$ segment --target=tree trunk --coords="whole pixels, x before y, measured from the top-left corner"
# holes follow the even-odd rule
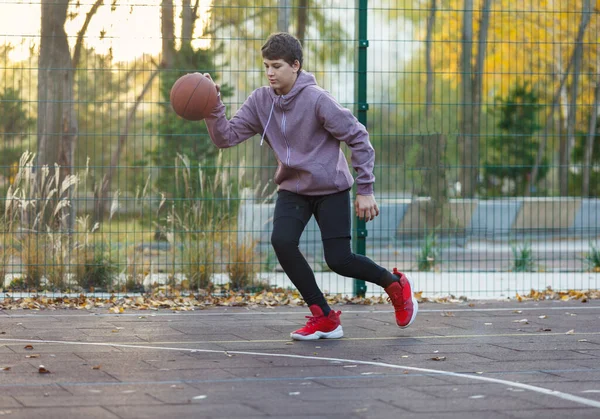
[[[162,0],[161,5],[161,24],[162,46],[162,66],[168,69],[172,68],[174,63],[175,49],[174,22],[174,13],[173,0]]]
[[[279,32],[288,32],[289,30],[291,11],[291,0],[277,0],[278,8],[278,14],[277,27]]]
[[[566,156],[566,148],[567,138],[564,134],[567,130],[566,122],[569,114],[569,98],[567,85],[565,81],[560,91],[559,102],[559,109],[558,120],[556,126],[557,130],[556,132],[559,140],[558,153],[559,168],[558,171],[559,195],[564,196],[568,195],[566,183],[562,180],[568,179]],[[555,57],[557,71],[559,78],[563,77],[562,70],[561,46],[556,44],[555,49],[556,50]],[[566,81],[569,76],[565,74]],[[569,74],[571,70],[569,67]]]
[[[475,194],[479,173],[480,137],[481,116],[483,89],[483,78],[487,48],[487,42],[492,3],[492,0],[484,0],[481,15],[478,38],[477,56],[472,81],[473,85],[472,89],[471,130],[470,152],[472,172],[470,178],[472,185],[470,189],[471,193],[467,196],[471,197]]]
[[[584,0],[581,16],[581,20],[579,28],[580,37],[578,33],[572,60],[574,60],[570,93],[570,105],[568,109],[567,128],[567,140],[565,146],[565,150],[564,163],[565,167],[564,176],[560,179],[561,185],[561,196],[568,196],[568,189],[569,169],[571,158],[571,150],[575,143],[577,106],[579,81],[583,51],[583,37],[591,19],[591,13],[592,9],[591,0]]]
[[[567,132],[567,126],[569,101],[569,97],[566,91],[566,85],[564,89],[565,93],[561,93],[561,109],[564,108],[566,113],[560,113],[559,116],[557,136],[559,139],[558,158],[559,162],[558,178],[559,188],[559,196],[568,196],[568,161],[567,148],[568,138],[566,134]]]
[[[309,0],[299,0],[298,6],[297,17],[297,37],[302,45],[304,46],[307,23]]]
[[[433,101],[434,77],[432,59],[432,40],[435,23],[437,7],[437,0],[431,0],[429,15],[427,20],[426,31],[425,49],[426,69],[426,118],[431,118],[433,111]]]
[[[473,27],[473,0],[464,0],[464,4],[462,36],[461,69],[461,104],[459,144],[460,150],[460,158],[461,162],[460,173],[461,190],[464,197],[473,197],[475,190],[475,174],[477,165],[474,163],[478,157],[474,155],[473,144],[473,94],[472,90],[473,84],[472,72],[473,74],[472,61]]]
[[[434,228],[444,225],[449,225],[444,223],[444,209],[448,203],[447,184],[446,180],[445,163],[446,135],[440,134],[434,134],[432,135],[424,135],[419,137],[419,143],[421,146],[421,155],[420,160],[417,164],[423,171],[423,192],[430,197],[430,201],[423,201],[419,207],[424,216],[427,229]]]
[[[38,140],[37,167],[48,165],[52,171],[56,163],[60,168],[59,179],[61,183],[73,170],[74,153],[78,130],[74,106],[74,70],[70,53],[67,35],[64,27],[67,17],[68,1],[50,0],[42,0],[40,52],[38,78]],[[70,230],[74,228],[75,210],[70,209],[66,227]]]
[[[181,50],[183,51],[192,49],[193,29],[194,21],[193,14],[193,10],[191,4],[191,0],[182,0],[182,11],[181,42]]]
[[[586,140],[583,167],[582,197],[589,197],[590,193],[589,189],[590,183],[590,175],[592,162],[593,150],[596,135],[597,127],[598,113],[600,109],[600,69],[599,69],[596,76],[596,83],[594,97],[594,102],[591,110],[588,134]],[[600,58],[598,61],[597,68],[600,68]],[[600,57],[600,47],[598,47],[598,53]]]
[[[553,116],[560,99],[565,83],[570,71],[574,64],[575,60],[575,51],[574,51],[569,61],[566,69],[560,80],[559,86],[554,96],[549,115],[548,115],[544,129],[544,133],[539,145],[535,163],[530,177],[528,186],[526,190],[526,196],[529,196],[534,185],[545,150],[549,130],[552,124]],[[582,18],[575,43],[576,45],[582,43],[586,31],[590,20],[582,12]]]

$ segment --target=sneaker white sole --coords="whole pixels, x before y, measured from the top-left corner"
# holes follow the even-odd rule
[[[416,298],[414,296],[414,289],[412,280],[407,276],[405,275],[409,283],[411,290],[411,295],[413,306],[413,312],[410,320],[407,325],[403,326],[398,326],[403,329],[407,328],[413,323],[416,318],[418,311],[418,302]]]
[[[295,340],[307,340],[330,339],[337,339],[343,337],[343,330],[341,324],[337,328],[330,332],[322,332],[318,331],[313,334],[309,335],[305,335],[295,334],[294,332],[290,333],[290,337]]]

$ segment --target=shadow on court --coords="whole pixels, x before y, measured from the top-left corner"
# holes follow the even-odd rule
[[[216,308],[184,313],[139,311],[113,315],[103,311],[0,311],[0,416],[10,418],[239,418],[264,417],[301,418],[600,418],[600,300],[586,303],[549,301],[524,303],[483,301],[460,304],[421,304],[419,316],[409,329],[396,328],[391,306],[335,306],[342,311],[343,339],[292,343],[288,333],[303,324],[308,310],[302,307],[278,307],[274,309]]]

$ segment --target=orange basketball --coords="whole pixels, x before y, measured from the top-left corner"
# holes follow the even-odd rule
[[[218,102],[217,91],[215,84],[200,73],[190,73],[179,78],[174,84],[170,93],[170,101],[173,108],[177,115],[187,120],[194,121],[199,121],[209,116]]]

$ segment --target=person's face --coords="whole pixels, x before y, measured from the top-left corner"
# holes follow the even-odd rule
[[[292,66],[282,59],[272,60],[264,59],[263,61],[264,63],[266,75],[271,87],[273,88],[278,95],[285,95],[291,90],[296,80],[300,65],[297,59]]]

